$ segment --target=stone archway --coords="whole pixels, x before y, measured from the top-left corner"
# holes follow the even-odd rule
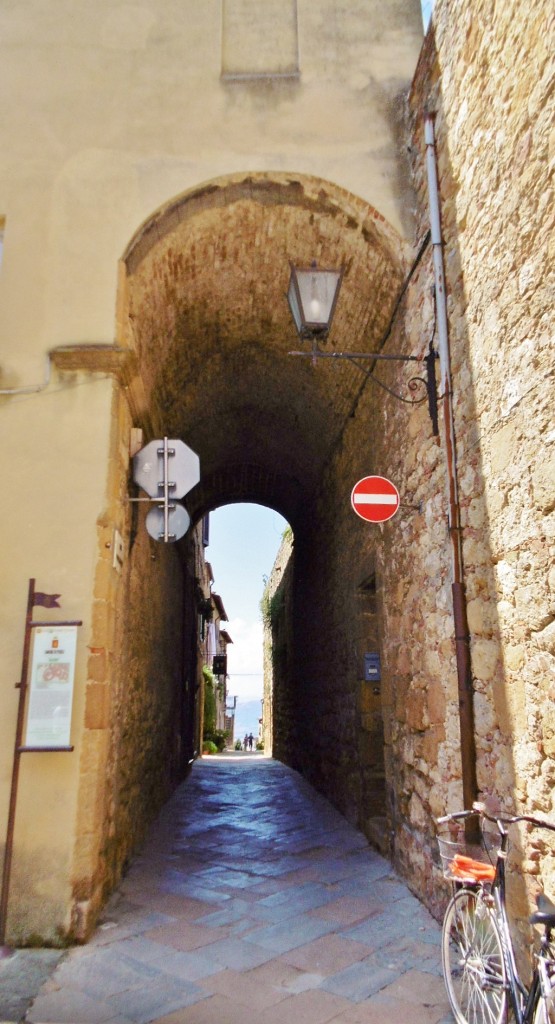
[[[185,438],[201,457],[202,482],[188,501],[193,518],[219,501],[253,500],[276,507],[294,526],[318,486],[321,474],[361,391],[361,375],[349,364],[337,365],[330,388],[329,377],[315,374],[310,362],[289,357],[289,349],[298,347],[286,300],[290,260],[305,266],[315,259],[320,266],[346,266],[333,332],[334,345],[348,351],[379,343],[403,277],[409,247],[375,210],[362,201],[323,180],[283,174],[260,174],[219,179],[173,200],[143,225],[124,254],[126,304],[130,327],[126,338],[136,351],[150,416],[159,429]]]
[[[121,260],[117,342],[122,361],[114,415],[110,486],[127,518],[121,522],[128,552],[121,584],[111,610],[103,603],[106,642],[99,627],[98,652],[111,651],[111,688],[91,686],[90,700],[105,700],[98,714],[87,717],[76,860],[74,934],[83,937],[144,829],[184,767],[179,723],[192,707],[194,682],[190,668],[196,620],[194,551],[189,540],[165,547],[150,541],[142,524],[145,507],[124,504],[129,481],[129,435],[131,426],[143,428],[144,440],[165,435],[181,438],[200,455],[201,483],[185,498],[193,522],[219,504],[250,500],[276,509],[291,523],[295,536],[293,587],[286,635],[292,651],[274,715],[274,754],[307,774],[347,816],[371,833],[371,819],[383,808],[383,785],[376,794],[376,764],[384,761],[380,701],[370,707],[362,692],[360,666],[368,615],[359,593],[373,571],[374,551],[359,524],[354,524],[346,494],[372,455],[372,436],[379,437],[381,407],[357,369],[348,362],[335,362],[332,374],[288,354],[298,344],[285,297],[291,260],[300,265],[344,266],[345,273],[330,344],[346,352],[379,347],[407,272],[409,247],[371,206],[326,181],[281,173],[222,178],[177,198],[158,211],[136,234]],[[98,581],[101,589],[108,547],[101,523]]]

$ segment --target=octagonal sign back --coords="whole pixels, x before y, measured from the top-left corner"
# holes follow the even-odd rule
[[[200,480],[200,465],[199,456],[181,440],[168,439],[168,478],[170,485],[171,498],[180,498],[189,492]],[[151,497],[159,497],[164,484],[164,442],[158,439],[150,442],[133,457],[133,480]]]

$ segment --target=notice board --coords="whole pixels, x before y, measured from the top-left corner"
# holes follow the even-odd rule
[[[70,743],[70,737],[77,638],[77,626],[39,626],[34,629],[32,662],[29,684],[29,695],[25,730],[24,745],[28,747],[67,747]]]

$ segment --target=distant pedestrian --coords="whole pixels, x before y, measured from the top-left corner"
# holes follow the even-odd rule
[[[249,734],[248,739],[249,750],[251,750],[252,752],[253,746],[253,733]]]
[[[247,751],[249,742],[249,738],[248,734],[245,734],[244,741],[243,740],[244,751]]]

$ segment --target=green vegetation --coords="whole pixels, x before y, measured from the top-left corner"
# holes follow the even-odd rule
[[[270,599],[267,593],[265,591],[260,602],[260,609],[262,617],[263,623],[266,625],[270,625],[271,621],[270,603]]]
[[[211,739],[216,727],[216,679],[213,673],[209,667],[205,665],[203,669],[204,697],[204,711],[203,734],[203,739]]]
[[[223,699],[222,688],[209,666],[203,666],[204,702],[203,741],[203,752],[211,753],[222,752],[225,748],[228,735],[227,731],[216,729],[216,693]],[[213,746],[214,750],[204,750],[206,744]]]
[[[210,738],[217,748],[219,752],[223,751],[225,749],[227,740],[229,733],[223,730],[214,730]]]
[[[271,598],[265,592],[261,600],[260,606],[263,622],[267,625],[275,625],[283,610],[285,601],[282,587],[278,587]]]

